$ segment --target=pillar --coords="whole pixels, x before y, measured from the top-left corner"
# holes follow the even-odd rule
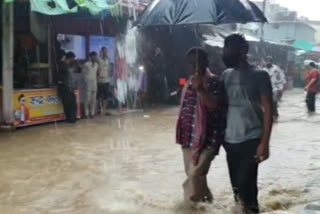
[[[13,115],[13,68],[14,46],[13,48],[14,43],[13,18],[14,20],[13,12],[13,8],[14,2],[8,3],[4,1],[2,7],[2,13],[1,11],[2,19],[2,87],[2,117],[2,122],[8,124],[13,124],[14,120]]]

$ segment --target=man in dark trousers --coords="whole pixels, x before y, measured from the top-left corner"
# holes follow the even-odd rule
[[[227,160],[231,182],[236,200],[241,206],[245,214],[259,213],[259,209],[257,197],[258,193],[257,181],[259,164],[269,158],[269,143],[272,127],[272,86],[268,73],[250,65],[247,60],[249,45],[243,36],[239,34],[234,34],[226,37],[223,53],[223,60],[228,69],[223,74],[223,79],[226,91],[228,101],[227,124],[224,147],[227,154]]]
[[[75,57],[75,54],[72,52],[68,52],[65,56],[64,60],[60,62],[59,67],[57,78],[58,82],[58,93],[63,105],[64,111],[66,117],[66,121],[70,123],[76,123],[77,111],[76,98],[73,89],[72,79],[73,65]]]

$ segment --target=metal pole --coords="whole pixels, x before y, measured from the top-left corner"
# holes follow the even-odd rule
[[[52,67],[52,37],[51,32],[52,34],[51,25],[51,20],[49,17],[48,26],[48,67],[49,65],[48,70],[48,84],[50,88],[53,84],[53,80]]]
[[[2,86],[3,84],[2,95],[2,122],[8,124],[12,125],[14,121],[13,114],[13,67],[14,47],[13,49],[14,41],[14,28],[13,23],[14,25],[13,18],[14,20],[13,11],[14,2],[8,3],[2,2],[2,28],[3,26],[2,33]]]
[[[262,23],[260,27],[260,39],[263,40],[264,38],[264,23]],[[267,4],[266,0],[263,0],[263,3],[262,10],[264,14],[265,16],[266,14],[266,2]]]
[[[258,49],[258,53],[260,57],[263,57],[264,55],[264,51],[265,53],[264,48],[264,23],[261,23],[260,28],[260,45],[259,43],[260,48]],[[268,0],[263,0],[262,10],[264,15],[266,16],[266,1]]]

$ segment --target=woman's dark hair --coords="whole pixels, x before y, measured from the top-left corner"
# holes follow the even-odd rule
[[[195,57],[195,63],[198,63],[198,66],[203,69],[208,67],[209,65],[208,54],[203,48],[199,47],[194,47],[189,50],[186,55],[187,59],[189,57]]]

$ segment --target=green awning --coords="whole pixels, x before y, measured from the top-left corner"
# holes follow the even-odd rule
[[[301,40],[297,40],[293,43],[293,47],[306,51],[311,51],[313,49],[314,45],[313,43],[306,41]]]
[[[67,0],[55,0],[51,1],[51,0],[48,1],[30,0],[31,6],[31,10],[37,12],[49,15],[59,15],[69,13],[74,13],[78,11],[78,7],[70,8],[69,7],[66,1]]]
[[[74,4],[73,8],[69,8],[69,6],[66,0],[30,0],[31,6],[31,10],[37,12],[48,15],[58,15],[71,13],[75,13],[78,11],[79,7],[83,8],[87,8],[89,10],[91,14],[97,14],[103,11],[108,10],[114,10],[118,9],[122,0],[115,1],[117,2],[113,4],[108,4],[106,0],[74,0]]]

